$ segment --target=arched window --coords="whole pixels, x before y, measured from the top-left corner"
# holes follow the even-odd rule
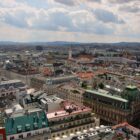
[[[6,90],[7,89],[3,88],[2,87],[1,92],[5,92]]]
[[[9,90],[14,90],[14,88],[15,87],[11,86],[10,85]]]

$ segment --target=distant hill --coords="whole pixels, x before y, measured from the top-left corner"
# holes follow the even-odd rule
[[[9,48],[10,46],[14,47],[12,46],[19,47],[32,47],[37,46],[39,45],[44,47],[51,46],[67,46],[65,47],[70,46],[82,46],[97,47],[95,48],[100,47],[137,47],[135,48],[140,47],[140,42],[126,42],[110,43],[88,43],[72,42],[59,41],[49,42],[16,42],[4,41],[0,41],[0,47],[7,47]]]
[[[22,45],[27,45],[31,46],[40,45],[47,46],[45,45],[50,46],[61,46],[75,44],[83,44],[85,43],[71,42],[58,41],[52,42],[16,42],[4,41],[0,41],[0,46],[5,45],[13,45],[17,46]]]

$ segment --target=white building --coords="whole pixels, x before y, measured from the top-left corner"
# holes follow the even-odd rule
[[[22,93],[26,92],[26,85],[19,80],[11,80],[7,81],[1,81],[0,84],[0,97],[15,96],[16,98],[16,94],[19,92]]]

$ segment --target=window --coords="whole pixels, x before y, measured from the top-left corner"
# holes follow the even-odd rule
[[[49,131],[47,130],[43,130],[43,133],[49,133]]]
[[[3,89],[2,87],[1,92],[5,92],[6,91],[4,87]]]
[[[48,140],[48,137],[45,137],[44,140]]]
[[[30,137],[31,135],[31,133],[27,133],[27,137]]]
[[[14,136],[13,136],[9,138],[11,139],[9,140],[14,140]]]
[[[65,133],[62,133],[62,137],[64,134]]]
[[[40,133],[38,132],[37,130],[35,133],[36,135]]]
[[[2,97],[6,96],[4,95],[6,94],[2,94]]]
[[[23,139],[23,135],[19,135],[19,139]]]

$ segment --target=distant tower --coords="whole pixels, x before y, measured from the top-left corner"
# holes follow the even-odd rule
[[[69,51],[69,55],[68,59],[72,59],[72,51],[70,47]]]
[[[96,53],[96,49],[95,47],[93,54],[95,55]]]

